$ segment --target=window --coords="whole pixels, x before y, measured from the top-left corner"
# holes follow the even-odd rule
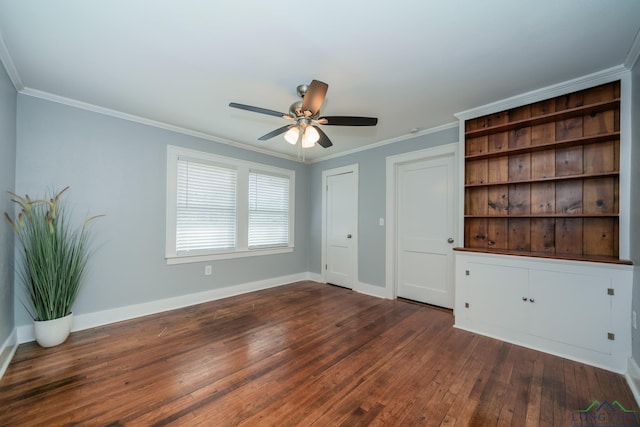
[[[236,182],[237,170],[181,159],[177,160],[177,195],[176,230],[176,252],[179,254],[183,252],[235,248],[236,244]]]
[[[286,246],[289,241],[289,177],[271,175],[252,170],[249,174],[249,201],[248,244],[249,248],[254,248],[274,246]]]
[[[167,152],[167,195],[166,256],[170,264],[289,252],[293,250],[293,200],[295,175],[294,171],[217,156],[211,154],[169,146]]]

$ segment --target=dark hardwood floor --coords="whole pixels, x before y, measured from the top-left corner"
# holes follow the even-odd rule
[[[21,345],[0,384],[0,426],[128,425],[224,426],[229,425],[266,426],[337,426],[486,425],[543,426],[599,425],[602,416],[608,415],[607,425],[636,425],[636,412],[625,412],[619,407],[595,407],[583,413],[595,400],[617,402],[628,411],[639,411],[623,376],[610,372],[452,328],[452,313],[402,301],[381,300],[336,287],[310,282],[302,282],[74,333],[62,346],[43,350],[34,343]]]

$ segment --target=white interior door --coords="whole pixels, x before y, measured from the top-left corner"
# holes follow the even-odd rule
[[[353,289],[355,274],[355,262],[356,236],[357,194],[355,174],[350,172],[326,176],[326,210],[325,215],[326,227],[325,282]]]
[[[431,159],[425,159],[399,165],[397,171],[397,208],[396,215],[397,233],[396,252],[397,296],[448,308],[453,308],[454,299],[453,260],[454,212],[454,156],[452,154]]]

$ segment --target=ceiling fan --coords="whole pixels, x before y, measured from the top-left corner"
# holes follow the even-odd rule
[[[327,136],[317,125],[352,126],[375,126],[378,118],[350,116],[319,116],[319,110],[323,103],[328,87],[326,83],[313,79],[309,85],[304,84],[297,87],[297,93],[303,100],[295,102],[290,106],[288,114],[276,111],[233,102],[228,105],[235,108],[283,118],[294,122],[263,135],[258,140],[264,141],[284,133],[284,138],[293,145],[299,144],[304,148],[313,147],[315,143],[325,148],[333,145]]]

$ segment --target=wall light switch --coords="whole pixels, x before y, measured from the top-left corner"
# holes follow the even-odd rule
[[[379,226],[384,226],[384,218],[379,218]]]
[[[212,267],[211,265],[207,265],[205,266],[205,270],[204,274],[208,276],[208,275],[212,275]]]

